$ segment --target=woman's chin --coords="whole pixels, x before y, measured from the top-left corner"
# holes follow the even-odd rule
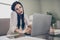
[[[20,14],[24,14],[22,13],[17,13]]]
[[[19,14],[24,14],[21,12],[19,12]]]

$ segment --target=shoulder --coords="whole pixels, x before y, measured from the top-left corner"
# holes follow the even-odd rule
[[[17,15],[15,11],[12,11],[11,13],[11,17],[16,17]]]
[[[13,11],[12,10],[11,15],[16,15],[16,13],[17,12]]]
[[[26,14],[24,14],[24,18],[28,18],[29,16]]]

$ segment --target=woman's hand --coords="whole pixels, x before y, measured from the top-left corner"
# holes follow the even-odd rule
[[[23,33],[31,34],[31,31],[32,29],[30,24],[28,27],[23,30]]]
[[[50,27],[50,34],[54,33],[54,28]]]
[[[16,28],[15,31],[16,32],[20,34],[23,33],[22,29],[20,29]]]

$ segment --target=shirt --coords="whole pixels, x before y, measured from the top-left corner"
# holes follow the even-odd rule
[[[11,14],[10,23],[10,27],[7,33],[8,34],[14,33],[14,31],[17,27],[17,14],[14,10]],[[27,15],[25,13],[24,16],[25,28],[29,25],[29,20]],[[20,21],[21,21],[21,20],[20,19]]]

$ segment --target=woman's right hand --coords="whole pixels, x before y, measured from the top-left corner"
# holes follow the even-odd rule
[[[16,28],[15,31],[16,32],[20,34],[23,33],[22,29],[20,29]]]

